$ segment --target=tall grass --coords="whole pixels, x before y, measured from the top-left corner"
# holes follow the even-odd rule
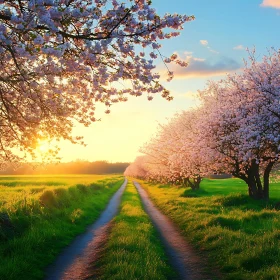
[[[174,279],[176,276],[169,265],[157,233],[154,228],[148,216],[143,209],[139,196],[133,184],[129,182],[123,196],[120,212],[115,219],[113,227],[109,236],[109,240],[105,247],[102,258],[99,263],[99,280],[132,280],[139,279],[144,280],[159,279]]]
[[[112,178],[116,178],[119,176],[97,175],[54,175],[56,176],[46,175],[43,176],[37,175],[32,176],[28,175],[18,175],[16,176],[0,176],[0,212],[2,206],[7,203],[10,205],[14,205],[17,201],[22,199],[24,197],[27,199],[35,198],[35,200],[39,197],[37,196],[33,197],[33,195],[41,192],[44,190],[53,190],[57,188],[68,188],[74,186],[78,184],[82,184],[87,185],[93,182],[99,182],[101,185],[106,183],[107,179],[112,180]]]
[[[220,268],[223,274],[223,279],[230,279],[234,280],[243,279],[280,279],[280,212],[274,207],[276,202],[280,200],[279,190],[279,183],[272,184],[271,197],[271,202],[267,203],[250,199],[247,194],[246,187],[239,179],[231,179],[215,180],[205,179],[202,184],[201,190],[194,192],[189,189],[185,189],[166,185],[157,185],[141,182],[148,192],[154,201],[164,213],[171,217],[174,221],[181,228],[184,235],[199,249],[206,252],[209,257],[209,262]]]
[[[2,185],[0,189],[0,193],[4,198],[0,207],[0,257],[1,261],[0,270],[0,279],[43,279],[44,275],[44,268],[53,261],[62,248],[71,242],[74,237],[85,230],[86,226],[94,221],[100,214],[107,204],[113,193],[119,188],[123,181],[123,178],[119,176],[91,176],[73,177],[69,176],[56,179],[52,177],[35,177],[35,181],[40,182],[40,184],[31,184],[32,180],[28,177],[28,183],[24,184],[25,178],[14,177],[14,182],[10,176],[9,181],[15,184],[6,185],[7,179],[0,181]]]

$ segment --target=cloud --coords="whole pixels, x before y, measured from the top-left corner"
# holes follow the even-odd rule
[[[219,54],[219,52],[215,50],[214,51],[211,47],[210,49],[209,42],[206,40],[200,40],[200,44],[204,46],[211,52],[217,54]]]
[[[206,40],[200,40],[200,43],[205,46],[209,45],[208,44],[208,41]]]
[[[176,99],[177,97],[180,98],[191,100],[196,100],[197,98],[197,92],[190,91],[186,91],[186,92],[179,93],[175,93],[174,96]]]
[[[263,2],[259,5],[262,7],[269,7],[273,8],[280,9],[280,1],[278,0],[263,0]]]
[[[219,52],[210,48],[211,47],[206,47],[208,48],[210,52],[217,54],[219,54]]]
[[[192,56],[193,52],[191,51],[184,51],[183,54],[187,57],[188,56]],[[180,55],[176,52],[174,52],[178,54],[176,55]]]
[[[193,59],[195,61],[201,61],[201,62],[206,60],[203,58],[190,57],[192,56],[188,57],[188,59]]]
[[[242,45],[238,45],[233,48],[235,50],[245,50],[245,47]]]
[[[214,61],[208,61],[204,59],[190,56],[186,56],[185,59],[180,57],[180,59],[188,62],[188,67],[181,67],[178,65],[170,65],[170,70],[174,72],[174,78],[187,78],[204,77],[208,77],[224,75],[227,73],[234,72],[241,68],[241,66],[238,62],[231,58],[225,57],[221,57],[217,60],[213,62]]]

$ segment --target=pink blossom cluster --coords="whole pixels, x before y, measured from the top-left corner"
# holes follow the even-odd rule
[[[149,101],[153,99],[153,95],[159,93],[167,100],[172,99],[169,92],[159,82],[160,76],[154,72],[156,61],[161,45],[159,41],[177,36],[185,23],[194,19],[193,16],[167,14],[160,17],[152,7],[150,1],[144,0],[111,1],[105,0],[86,1],[82,0],[65,0],[61,1],[49,0],[11,1],[0,1],[0,93],[1,97],[0,104],[1,113],[0,118],[0,133],[1,137],[0,150],[0,162],[12,158],[14,148],[21,148],[28,153],[32,153],[38,139],[63,138],[74,142],[78,141],[71,136],[73,121],[77,121],[87,126],[98,119],[95,115],[96,103],[104,103],[107,107],[105,113],[110,113],[109,107],[114,103],[126,101],[129,95],[138,96],[146,94]],[[185,66],[183,62],[175,62]]]

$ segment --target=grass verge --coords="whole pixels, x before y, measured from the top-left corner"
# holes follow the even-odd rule
[[[159,279],[174,279],[175,273],[168,264],[167,259],[158,235],[149,218],[143,209],[138,193],[130,180],[123,195],[120,212],[114,220],[114,224],[109,235],[108,241],[103,251],[103,254],[97,265],[99,267],[98,272],[98,280],[132,280],[139,279],[144,280]]]
[[[46,187],[38,192],[28,192],[29,196],[25,196],[21,192],[21,200],[18,196],[15,201],[13,196],[0,207],[0,256],[1,260],[0,273],[0,279],[11,280],[26,279],[30,280],[43,279],[44,275],[44,268],[49,264],[54,261],[61,249],[70,243],[74,237],[85,230],[86,226],[95,221],[106,206],[110,198],[113,194],[122,184],[123,178],[119,176],[108,176],[102,180],[98,177],[91,183],[60,187]],[[33,188],[30,185],[27,189]],[[49,185],[45,182],[44,186]]]
[[[249,198],[246,192],[246,188],[240,180],[234,179],[215,180],[205,179],[199,192],[194,192],[189,189],[180,188],[166,185],[152,184],[140,181],[142,185],[148,192],[155,204],[181,228],[183,233],[195,246],[201,250],[206,251],[211,263],[219,267],[223,274],[223,279],[232,280],[263,279],[267,280],[280,279],[280,212],[273,207],[274,202],[279,200],[278,191],[271,189],[272,204],[267,204],[260,201],[255,201]]]

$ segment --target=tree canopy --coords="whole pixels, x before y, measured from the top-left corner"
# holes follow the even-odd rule
[[[142,150],[147,155],[142,160],[133,162],[134,171],[139,163],[142,170],[146,168],[145,178],[163,181],[183,183],[192,178],[193,183],[200,182],[200,177],[213,173],[229,173],[247,182],[249,195],[256,199],[269,199],[269,176],[274,165],[279,162],[280,150],[280,128],[279,124],[280,110],[280,52],[272,50],[261,62],[256,61],[254,53],[251,53],[243,71],[239,74],[229,75],[223,80],[209,83],[205,89],[199,92],[201,106],[194,110],[180,113],[163,126],[160,126],[157,135],[146,144]],[[132,168],[128,168],[126,174],[129,175]]]
[[[172,99],[170,92],[159,83],[160,75],[155,72],[156,58],[161,58],[165,64],[173,62],[185,67],[186,63],[177,59],[176,53],[167,58],[161,54],[159,41],[178,36],[184,23],[193,20],[194,16],[178,15],[178,14],[159,16],[151,5],[151,1],[143,0],[112,1],[102,0],[89,1],[81,0],[30,0],[6,1],[0,0],[0,162],[16,159],[15,149],[19,149],[34,156],[34,150],[39,139],[68,139],[74,143],[78,142],[83,143],[81,137],[73,137],[71,133],[74,120],[87,126],[96,120],[95,111],[97,103],[103,103],[107,106],[106,113],[110,113],[110,107],[113,103],[126,101],[129,95],[138,96],[145,94],[149,100],[153,100],[153,95],[159,93],[168,100]],[[167,69],[170,80],[174,74]]]

